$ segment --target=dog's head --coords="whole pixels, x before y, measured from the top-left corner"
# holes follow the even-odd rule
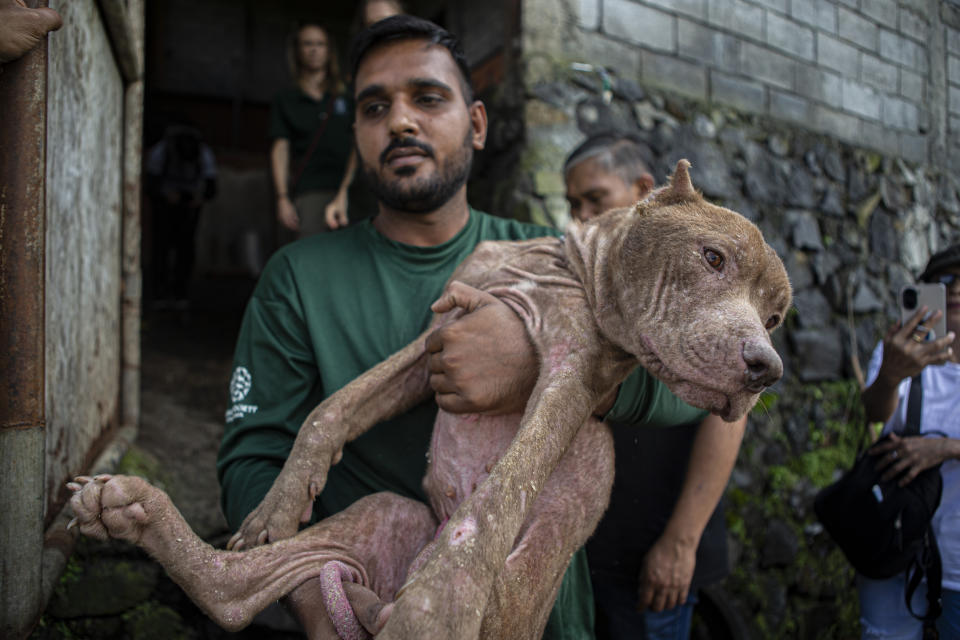
[[[688,173],[689,161],[679,161],[668,185],[652,192],[634,207],[611,212],[571,229],[572,240],[584,258],[584,280],[601,332],[617,345],[638,357],[642,365],[685,401],[731,420],[741,417],[754,405],[761,391],[782,377],[782,362],[770,343],[770,335],[782,322],[791,303],[791,288],[783,264],[755,225],[736,212],[708,203],[693,187]]]

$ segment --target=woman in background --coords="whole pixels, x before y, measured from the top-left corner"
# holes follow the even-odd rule
[[[318,24],[307,22],[298,27],[288,51],[295,84],[277,94],[272,105],[269,132],[272,142],[270,164],[277,200],[277,218],[284,230],[281,240],[291,240],[293,232],[302,237],[347,225],[347,191],[355,173],[356,158],[352,143],[353,104],[340,77],[336,50],[326,29]]]

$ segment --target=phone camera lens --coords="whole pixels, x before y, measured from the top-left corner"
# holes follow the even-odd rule
[[[913,287],[904,289],[902,297],[903,307],[908,310],[912,310],[917,307],[918,299],[918,291]]]

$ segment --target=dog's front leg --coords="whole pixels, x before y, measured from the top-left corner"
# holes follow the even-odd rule
[[[408,581],[400,593],[391,617],[378,638],[395,639],[418,637],[457,640],[477,637],[496,575],[502,570],[535,499],[600,398],[623,378],[632,366],[625,358],[622,365],[599,370],[595,364],[611,354],[586,340],[572,340],[562,345],[544,348],[540,378],[529,402],[519,430],[509,448],[475,492],[461,504],[446,525],[430,558]],[[515,621],[517,626],[531,621]]]
[[[291,451],[280,473],[262,502],[246,519],[227,546],[235,550],[289,537],[296,533],[299,523],[309,521],[314,498],[322,491],[330,467],[339,461],[345,444],[366,432],[373,425],[405,411],[426,399],[431,394],[424,345],[426,332],[415,341],[380,364],[367,371],[326,399],[309,414],[300,429]]]

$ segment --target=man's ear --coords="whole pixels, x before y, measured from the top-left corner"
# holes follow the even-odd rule
[[[634,181],[632,186],[634,190],[635,201],[643,199],[646,195],[652,191],[655,182],[653,176],[649,173],[645,172],[638,178]]]
[[[476,100],[468,107],[471,120],[472,132],[472,142],[474,150],[482,150],[485,146],[488,125],[486,109],[484,104],[481,100]]]

